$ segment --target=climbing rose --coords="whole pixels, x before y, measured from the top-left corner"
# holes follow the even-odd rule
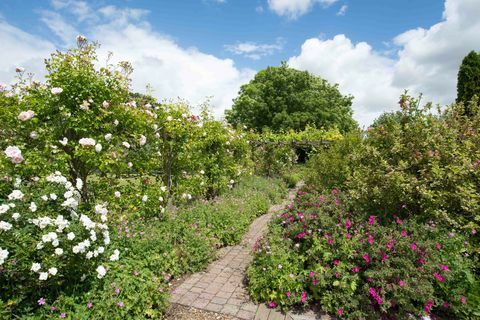
[[[19,164],[19,163],[23,162],[24,159],[22,155],[21,151],[18,147],[14,146],[8,146],[5,150],[4,152],[7,157],[10,158],[11,162],[15,164]]]
[[[83,146],[95,146],[96,143],[94,139],[90,138],[83,138],[79,140],[79,144],[81,144]]]
[[[24,111],[19,114],[18,119],[21,121],[25,121],[29,120],[35,116],[35,112],[32,110],[27,110],[29,111]]]
[[[62,88],[58,88],[56,87],[51,89],[51,93],[55,95],[59,94],[63,92],[63,89]]]

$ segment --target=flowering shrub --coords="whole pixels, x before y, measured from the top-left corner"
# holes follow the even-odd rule
[[[15,188],[6,199],[0,200],[0,272],[0,282],[2,289],[0,293],[0,300],[11,301],[12,305],[21,303],[23,299],[33,295],[43,294],[48,295],[54,294],[56,287],[66,287],[80,281],[90,281],[95,278],[102,279],[107,274],[110,263],[120,259],[120,250],[110,248],[111,239],[108,223],[109,212],[105,204],[98,204],[91,210],[79,206],[80,194],[84,183],[79,178],[74,186],[58,172],[36,181],[22,182],[19,178],[15,183]]]
[[[348,204],[341,194],[335,189],[332,195],[322,197],[317,194],[299,193],[295,202],[289,206],[274,222],[268,237],[259,239],[254,247],[254,261],[248,272],[250,294],[255,300],[265,301],[273,307],[277,306],[286,307],[317,301],[322,309],[341,318],[367,318],[404,319],[410,316],[439,315],[456,318],[474,318],[479,315],[479,283],[474,277],[470,260],[466,258],[472,249],[462,236],[447,232],[433,223],[421,224],[403,219],[396,215],[380,217],[372,215],[364,219],[349,213]]]

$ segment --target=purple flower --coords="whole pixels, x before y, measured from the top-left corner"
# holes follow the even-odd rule
[[[57,310],[57,307],[53,306],[52,305],[50,309],[52,312]]]
[[[118,295],[120,292],[121,291],[120,288],[115,288],[115,293]]]
[[[66,318],[66,313],[61,313],[60,316],[60,318]]]
[[[124,302],[122,301],[120,301],[116,304],[120,307],[124,307]]]
[[[38,305],[45,305],[46,301],[42,296],[38,301],[37,300]]]
[[[276,302],[272,301],[271,300],[268,304],[268,308],[269,308],[273,309],[277,307],[277,306]]]
[[[90,300],[87,304],[87,308],[90,309],[92,309],[93,305],[93,304]]]

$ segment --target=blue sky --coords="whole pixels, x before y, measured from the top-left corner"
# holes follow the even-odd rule
[[[406,88],[415,94],[422,92],[434,102],[444,103],[453,102],[456,73],[461,58],[471,50],[480,50],[480,26],[475,15],[480,13],[478,0],[361,0],[187,0],[183,1],[121,0],[82,1],[64,0],[36,1],[1,0],[0,5],[0,43],[4,43],[8,52],[0,53],[0,82],[9,83],[13,68],[20,63],[41,76],[41,60],[54,48],[64,49],[74,44],[75,35],[80,33],[103,44],[100,56],[107,51],[113,51],[119,60],[128,59],[134,64],[134,89],[142,92],[147,83],[151,84],[158,99],[183,97],[195,104],[210,95],[215,114],[221,115],[224,109],[229,107],[241,84],[249,81],[257,71],[269,65],[277,65],[284,59],[293,67],[312,72],[340,85],[342,92],[353,94],[355,117],[361,124],[366,125],[382,112],[394,109],[399,94]]]

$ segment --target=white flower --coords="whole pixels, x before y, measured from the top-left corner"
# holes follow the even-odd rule
[[[32,110],[27,110],[29,111],[25,111],[21,112],[18,116],[18,119],[21,121],[25,121],[29,120],[35,116],[35,112]]]
[[[19,190],[14,190],[8,195],[8,199],[11,200],[21,200],[24,196],[24,194]]]
[[[44,281],[48,279],[48,272],[41,272],[39,275],[39,280],[40,280]]]
[[[10,207],[8,204],[1,204],[0,207],[0,214],[7,212]]]
[[[29,205],[29,209],[33,212],[35,212],[37,210],[37,206],[36,206],[35,202],[31,202],[30,207]]]
[[[95,206],[95,212],[98,214],[106,214],[108,213],[108,209],[104,206],[106,205],[98,204],[96,205]]]
[[[154,124],[153,127],[154,130],[157,130],[158,129],[158,125],[156,124]]]
[[[88,101],[84,100],[80,106],[79,105],[80,109],[84,110],[88,110],[90,105],[90,103]]]
[[[133,163],[132,162],[128,162],[128,164],[127,164],[129,168],[132,168],[133,167]]]
[[[55,276],[57,274],[58,270],[57,268],[53,267],[52,267],[48,269],[48,271],[51,275]]]
[[[67,234],[67,239],[71,241],[72,240],[75,238],[75,234],[72,232],[71,232]]]
[[[55,249],[55,254],[58,256],[62,255],[64,251],[62,250],[64,249],[58,248]]]
[[[119,191],[115,191],[114,194],[116,198],[120,198],[121,194]]]
[[[126,148],[128,148],[126,149],[130,148],[130,144],[128,142],[124,141],[123,143],[122,141],[122,145]]]
[[[204,175],[202,174],[205,174],[205,172],[206,171],[202,170],[201,169],[200,174]]]
[[[24,159],[22,155],[21,151],[18,147],[14,146],[8,146],[5,150],[4,152],[7,157],[10,158],[11,162],[17,164],[21,163]]]
[[[49,200],[47,199],[49,199],[47,195],[43,195],[41,198],[42,200],[47,201]]]
[[[118,249],[115,249],[113,254],[111,255],[109,259],[111,260],[109,261],[118,261],[119,259],[119,255],[120,253]]]
[[[94,253],[92,251],[88,251],[90,252],[87,252],[86,257],[87,259],[91,259],[93,257]]]
[[[162,192],[166,192],[167,191],[167,187],[165,186],[163,186],[160,188]]]
[[[149,201],[148,200],[148,196],[146,195],[145,195],[142,197],[142,201],[145,202]]]
[[[17,212],[13,214],[12,217],[16,222],[20,217],[20,214]]]
[[[59,94],[63,92],[63,89],[61,88],[55,87],[51,89],[51,93],[55,95]]]
[[[82,190],[83,186],[83,182],[82,179],[78,178],[76,180],[76,187],[78,190]]]
[[[168,116],[166,119],[168,120],[166,121],[172,121],[173,120],[172,116]]]
[[[0,265],[2,265],[7,258],[9,254],[8,250],[0,248]]]
[[[101,265],[96,268],[97,276],[97,278],[101,279],[102,278],[106,275],[107,271],[104,266]]]
[[[230,184],[234,184],[235,181],[233,179],[229,181]]]
[[[24,72],[26,70],[22,67],[16,67],[15,71],[18,73]]]
[[[0,230],[7,231],[11,229],[12,228],[12,224],[9,223],[4,221],[0,221]]]
[[[81,144],[83,146],[95,146],[96,143],[94,139],[90,138],[83,138],[79,140],[79,144]]]
[[[50,193],[50,198],[53,200],[57,200],[57,198],[58,198],[56,194],[52,193],[51,195]]]
[[[111,140],[112,136],[113,135],[109,133],[104,136],[104,137],[106,141],[107,141]]]
[[[30,138],[34,139],[34,140],[38,139],[39,136],[38,135],[35,131],[32,131],[30,134]]]
[[[95,149],[97,153],[101,152],[102,150],[102,145],[100,144],[96,144]]]
[[[41,264],[39,263],[33,263],[31,269],[31,271],[36,272],[38,272],[41,268]]]
[[[117,126],[118,126],[119,122],[116,118],[114,121],[114,125]]]
[[[142,146],[146,144],[147,140],[147,138],[143,135],[141,135],[139,141],[140,146]]]
[[[157,199],[161,202],[165,201],[163,200],[165,199],[161,196]]]
[[[103,254],[105,250],[105,248],[101,246],[100,246],[97,251],[98,251],[99,254]]]
[[[68,142],[68,138],[64,137],[63,140],[58,140],[60,141],[58,142],[64,146],[66,146]]]
[[[73,192],[71,191],[66,191],[64,194],[64,198],[67,199],[73,197]]]
[[[104,101],[103,100],[102,105],[104,108],[108,108],[110,104],[108,103],[110,102]]]

